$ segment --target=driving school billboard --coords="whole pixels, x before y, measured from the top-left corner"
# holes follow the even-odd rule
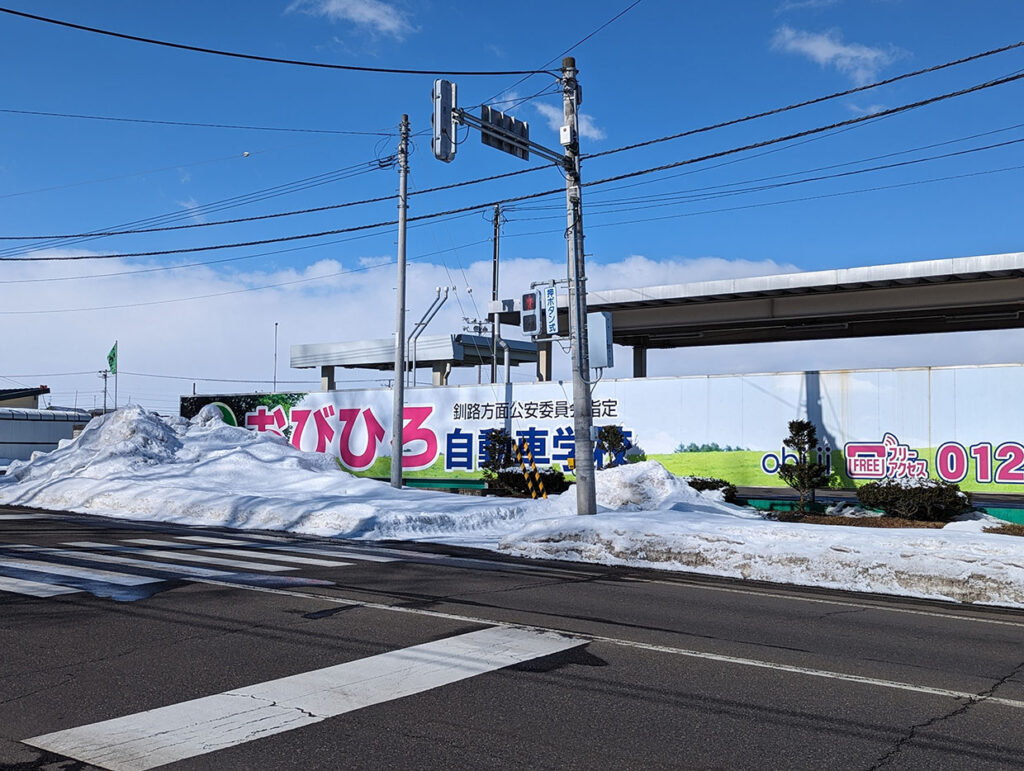
[[[964,490],[1024,492],[1024,365],[995,365],[987,366],[861,370],[606,380],[597,384],[593,396],[595,425],[619,425],[633,443],[676,474],[720,477],[741,486],[784,486],[776,472],[790,457],[783,443],[790,419],[808,419],[818,427],[818,458],[830,464],[838,485],[847,487],[884,478],[938,478],[959,483]],[[551,382],[407,388],[403,443],[403,469],[415,476],[479,476],[484,457],[484,435],[492,428],[504,428],[529,446],[537,463],[566,466],[575,451],[570,383]],[[389,389],[303,393],[183,396],[180,414],[192,418],[204,404],[216,403],[228,422],[285,437],[297,449],[329,453],[354,474],[389,477],[393,395]],[[598,464],[607,461],[598,451]]]

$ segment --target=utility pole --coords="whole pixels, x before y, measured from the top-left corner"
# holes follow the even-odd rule
[[[586,321],[587,317],[585,265],[583,241],[578,109],[579,93],[575,57],[565,57],[562,64],[562,79],[564,118],[564,129],[570,134],[561,141],[565,149],[567,212],[567,256],[569,287],[569,313],[573,384],[573,399],[575,450],[575,467],[578,515],[597,514],[594,460],[592,403],[589,379],[590,370]]]
[[[105,415],[107,412],[107,387],[108,383],[109,371],[107,370],[102,370],[99,374],[102,378],[104,383],[103,392],[103,414]]]
[[[278,357],[278,326],[279,322],[275,322],[274,327],[274,365],[273,388],[273,392],[277,393],[277,379]]]
[[[499,247],[501,210],[499,204],[495,204],[493,211],[493,249],[492,272],[492,302],[497,302],[499,298]],[[490,372],[490,382],[495,384],[497,375],[496,361],[498,342],[498,315],[496,311],[492,316],[491,341],[491,348],[492,356]]]
[[[408,115],[403,114],[401,123],[398,156],[400,183],[398,207],[398,252],[397,257],[398,271],[395,342],[394,393],[390,481],[392,487],[400,489],[402,485],[402,466],[404,419],[405,341],[406,263],[406,228],[409,124]]]

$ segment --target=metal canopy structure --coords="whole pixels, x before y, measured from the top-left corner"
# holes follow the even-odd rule
[[[628,289],[588,292],[587,303],[590,312],[606,311],[612,314],[613,342],[639,350],[712,345],[1000,329],[1024,326],[1024,253],[1002,254]],[[518,309],[505,301],[494,306],[502,323],[518,323]],[[566,297],[559,297],[560,328],[565,328]]]
[[[292,345],[290,355],[290,363],[293,368],[321,368],[326,390],[333,389],[333,367],[359,369],[394,370],[394,338],[368,340]],[[414,349],[409,351],[409,362],[415,361],[417,367],[430,367],[434,372],[434,384],[443,384],[452,368],[490,364],[492,360],[491,337],[468,334],[429,335],[418,338]],[[508,340],[510,366],[526,363],[536,363],[538,358],[536,343],[518,340]],[[504,356],[499,349],[499,361]]]

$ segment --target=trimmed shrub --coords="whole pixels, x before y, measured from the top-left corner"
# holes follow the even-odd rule
[[[482,463],[483,475],[490,488],[504,495],[523,497],[530,497],[528,485],[521,468],[517,463],[512,440],[507,431],[503,429],[492,429],[487,432],[484,447],[487,459]],[[538,473],[547,494],[556,494],[566,491],[570,485],[560,470],[553,468],[539,468]]]
[[[810,421],[802,420],[789,421],[789,436],[783,440],[784,446],[794,451],[797,458],[797,463],[783,463],[777,473],[783,481],[797,492],[799,497],[797,507],[798,512],[804,513],[809,510],[808,503],[813,503],[815,499],[815,488],[828,487],[830,476],[827,466],[811,459],[817,448],[816,428]]]
[[[632,443],[626,438],[621,426],[616,425],[607,425],[599,428],[597,435],[596,448],[607,456],[602,468],[611,468],[626,464],[624,453],[633,447]]]
[[[487,479],[492,488],[503,494],[519,497],[531,497],[527,482],[520,468],[507,468],[494,472],[492,477],[489,473]],[[551,495],[561,493],[567,490],[571,485],[560,470],[553,468],[539,468],[538,473],[543,484],[546,494]]]
[[[484,471],[484,476],[488,477],[489,473],[495,473],[501,470],[512,466],[514,462],[513,442],[508,432],[503,429],[490,429],[486,434],[483,448],[486,459],[480,464]]]
[[[887,480],[865,484],[857,489],[857,498],[862,506],[880,510],[887,516],[927,522],[948,522],[973,508],[970,495],[961,491],[957,484],[931,479],[908,481]]]
[[[686,479],[689,486],[698,491],[715,490],[721,490],[723,494],[723,499],[729,503],[735,503],[737,490],[735,486],[725,480],[716,478],[706,477],[691,477]]]
[[[624,457],[627,463],[637,463],[645,461],[648,459],[645,451],[638,445],[634,445],[628,450],[627,450]]]

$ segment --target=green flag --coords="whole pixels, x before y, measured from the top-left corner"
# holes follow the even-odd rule
[[[117,372],[117,342],[116,342],[107,356],[108,370],[115,375]]]

